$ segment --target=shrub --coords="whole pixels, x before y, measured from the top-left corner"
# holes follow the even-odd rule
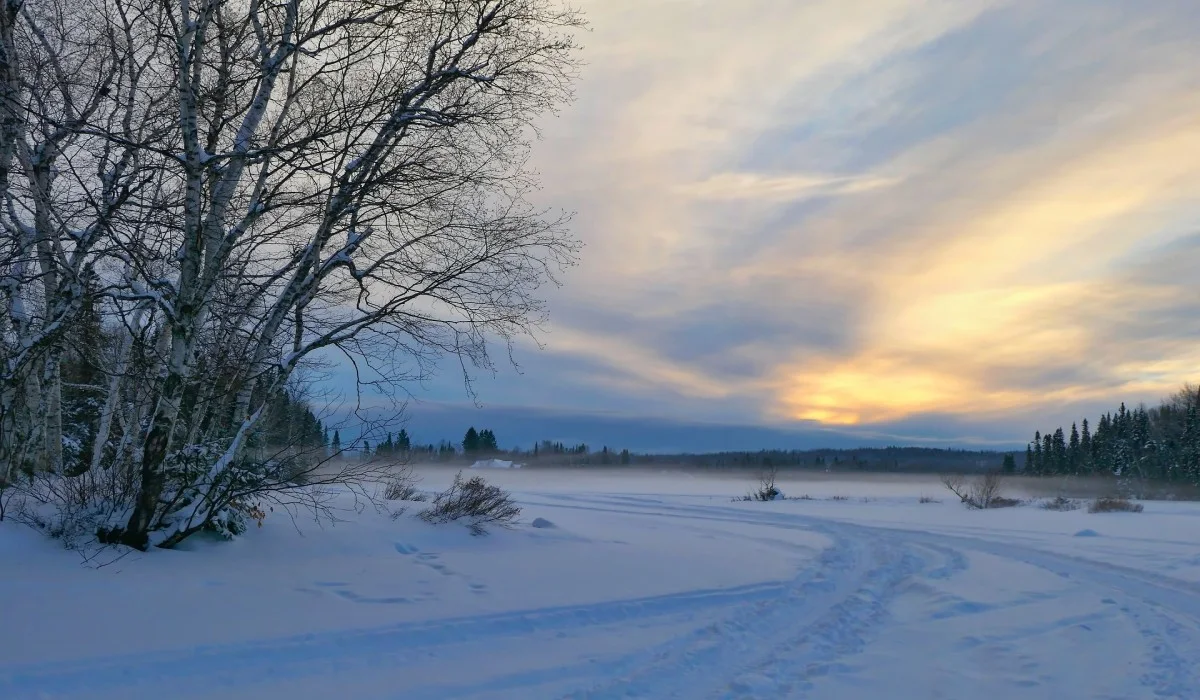
[[[847,501],[850,499],[846,496],[837,495],[830,497],[830,500],[835,501]]]
[[[410,501],[423,502],[428,500],[428,496],[417,490],[416,485],[418,478],[414,476],[411,467],[405,466],[390,476],[385,485],[383,495],[384,499],[390,501]]]
[[[928,496],[920,496],[919,499],[919,503],[923,504],[936,503],[940,503],[940,501],[932,497]]]
[[[464,480],[460,471],[448,489],[434,497],[431,507],[420,514],[421,519],[431,523],[445,523],[469,518],[472,534],[481,535],[486,533],[485,525],[494,524],[506,527],[511,525],[521,513],[521,508],[511,500],[511,496],[500,487],[486,483],[482,477],[477,476]]]
[[[9,484],[14,520],[34,528],[59,541],[69,550],[87,552],[107,543],[105,535],[109,529],[126,518],[134,502],[134,493],[130,476],[111,470],[93,470],[73,477],[44,472],[22,475]]]
[[[749,494],[750,498],[745,500],[770,501],[777,500],[783,498],[783,493],[776,487],[777,468],[771,467],[760,474],[758,489]]]
[[[1002,475],[997,472],[989,472],[983,476],[969,482],[963,475],[955,474],[945,475],[942,479],[943,486],[959,497],[962,503],[973,509],[986,509],[1000,507],[1011,507],[1019,504],[1019,501],[1003,498],[999,495],[1002,484]]]
[[[1088,509],[1088,513],[1127,512],[1142,512],[1144,507],[1140,504],[1131,502],[1127,499],[1118,497],[1102,497],[1091,502]]]
[[[415,485],[411,481],[397,480],[392,480],[386,484],[384,491],[384,499],[391,501],[427,501],[427,496],[416,489]]]
[[[1072,511],[1080,508],[1080,502],[1067,498],[1063,496],[1059,496],[1052,500],[1045,501],[1040,505],[1043,509],[1055,511]]]

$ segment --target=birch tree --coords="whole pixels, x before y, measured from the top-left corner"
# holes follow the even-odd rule
[[[487,339],[506,341],[531,329],[543,312],[535,290],[574,258],[578,245],[565,233],[564,220],[536,210],[525,198],[537,182],[524,165],[533,119],[569,97],[577,16],[544,0],[416,0],[379,3],[356,0],[112,0],[122,17],[154,18],[148,33],[167,36],[154,60],[176,97],[166,133],[136,145],[140,167],[153,167],[155,186],[138,192],[137,226],[116,226],[117,243],[135,269],[118,302],[153,306],[155,374],[137,456],[138,496],[126,525],[110,536],[132,546],[172,545],[202,525],[219,504],[215,487],[263,468],[244,459],[245,441],[262,419],[267,400],[313,354],[331,348],[366,361],[401,360],[418,365],[436,355],[450,352],[477,366],[488,364]],[[207,466],[179,481],[171,461],[188,450]],[[159,101],[163,87],[146,85],[143,102]],[[151,114],[150,123],[167,124],[167,118]]]
[[[82,309],[105,257],[113,220],[137,188],[129,145],[111,137],[130,127],[135,108],[124,71],[130,67],[131,45],[113,33],[105,18],[110,9],[100,2],[48,0],[35,3],[7,0],[0,12],[0,211],[0,291],[4,313],[0,321],[0,479],[8,479],[15,465],[59,471],[63,466],[61,337]],[[105,124],[106,134],[88,133],[91,124]]]

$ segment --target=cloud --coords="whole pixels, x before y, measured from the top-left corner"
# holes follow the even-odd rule
[[[751,199],[778,202],[792,201],[808,197],[845,195],[874,190],[896,184],[894,179],[866,176],[844,176],[794,175],[774,176],[752,173],[721,173],[698,182],[682,186],[677,190],[690,197],[702,201],[718,201],[732,199]]]
[[[538,203],[576,210],[576,230],[587,244],[583,263],[552,296],[544,352],[526,359],[518,393],[525,403],[552,406],[598,401],[614,410],[757,421],[767,424],[807,421],[843,426],[903,426],[889,433],[936,439],[947,431],[1022,435],[1043,416],[1124,400],[1152,400],[1200,368],[1200,287],[1193,272],[1200,261],[1200,72],[1200,8],[1183,3],[1130,4],[1119,0],[811,0],[662,0],[586,0],[594,30],[584,37],[586,65],[576,104],[546,124],[534,157],[546,184]]]

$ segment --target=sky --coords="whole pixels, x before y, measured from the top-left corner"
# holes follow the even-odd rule
[[[849,446],[854,444],[1023,445],[1034,432],[1127,403],[1151,402],[1200,377],[1200,3],[1184,0],[578,0],[591,26],[581,37],[583,66],[574,103],[544,121],[532,157],[544,183],[534,202],[574,213],[572,230],[585,244],[580,264],[546,292],[551,321],[537,338],[515,348],[520,371],[504,365],[478,379],[473,404],[454,365],[414,391],[407,413],[415,434],[434,440],[459,436],[466,425],[503,421],[502,447],[548,438],[643,449]]]

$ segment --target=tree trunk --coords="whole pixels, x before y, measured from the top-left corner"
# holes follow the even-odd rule
[[[59,348],[51,348],[45,362],[43,393],[44,391],[44,445],[46,469],[54,473],[61,473],[63,465],[63,442],[61,397],[62,393],[62,382],[60,356]]]

